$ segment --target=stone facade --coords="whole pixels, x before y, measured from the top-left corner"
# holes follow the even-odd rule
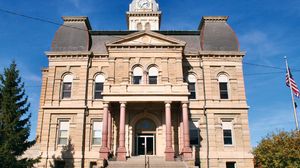
[[[67,167],[84,167],[101,166],[103,160],[117,160],[124,161],[126,158],[144,154],[144,146],[148,146],[145,152],[149,155],[163,156],[165,160],[170,161],[180,158],[184,161],[204,167],[220,168],[233,166],[247,168],[253,168],[248,121],[248,106],[246,100],[243,75],[242,60],[246,53],[240,51],[238,41],[233,31],[227,23],[227,17],[203,17],[198,30],[194,31],[152,31],[156,29],[137,31],[92,31],[87,17],[63,17],[64,25],[56,32],[52,45],[51,51],[46,52],[49,62],[49,67],[43,70],[42,84],[37,132],[39,146],[43,158],[37,167],[50,167],[54,165],[63,165]],[[149,11],[135,11],[143,13],[152,12],[150,7]],[[134,0],[133,3],[140,3]]]

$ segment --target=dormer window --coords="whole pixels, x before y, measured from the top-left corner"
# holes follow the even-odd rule
[[[148,74],[149,78],[149,84],[157,84],[158,79],[157,81],[158,75],[158,69],[155,67],[151,67],[149,70],[149,76]]]
[[[143,69],[140,67],[135,67],[133,71],[133,77],[132,81],[133,79],[132,83],[135,84],[141,84],[142,82],[143,73]]]

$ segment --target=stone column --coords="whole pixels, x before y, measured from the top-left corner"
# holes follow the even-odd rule
[[[108,103],[104,103],[103,106],[103,118],[102,123],[103,121],[102,132],[102,145],[100,149],[100,159],[105,159],[107,160],[108,158],[109,150],[107,146],[108,134]]]
[[[186,103],[182,103],[182,110],[183,126],[183,136],[184,144],[182,152],[184,157],[184,159],[191,159],[192,157],[192,151],[190,145],[190,141],[189,126],[188,109],[188,104]]]
[[[109,150],[110,152],[111,150],[111,146],[112,132],[112,121],[111,112],[109,109],[108,114],[108,137],[107,146]]]
[[[126,107],[126,103],[124,102],[120,102],[120,117],[119,134],[119,146],[117,150],[117,160],[121,161],[125,161],[126,160],[126,156],[125,139],[125,117]]]
[[[168,161],[173,161],[174,159],[174,151],[172,145],[172,138],[171,121],[171,102],[166,102],[165,105],[165,113],[166,135],[166,141],[165,156],[165,160]]]

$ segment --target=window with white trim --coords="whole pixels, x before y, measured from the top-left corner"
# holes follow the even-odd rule
[[[229,98],[228,89],[228,77],[225,75],[223,74],[218,77],[219,87],[220,95],[220,99],[227,99]]]
[[[102,139],[102,122],[98,121],[93,121],[92,130],[92,144],[95,145],[101,145]]]
[[[196,77],[194,75],[190,74],[189,76],[188,74],[188,89],[190,93],[189,98],[190,99],[196,99]]]
[[[226,162],[226,168],[236,168],[236,162]]]
[[[225,145],[233,145],[233,130],[232,132],[233,128],[232,121],[222,121],[223,137],[224,146]]]
[[[199,137],[200,137],[199,133],[199,129],[198,122],[189,121],[190,135],[190,145],[194,145],[198,146],[199,144]]]
[[[142,84],[143,70],[141,67],[135,67],[133,71],[133,77],[132,81],[133,79],[132,83],[135,84]]]
[[[69,121],[67,120],[63,120],[59,121],[58,137],[58,144],[61,145],[66,145],[68,144],[69,132]]]
[[[95,79],[94,90],[94,99],[102,99],[103,97],[102,95],[104,83],[105,81],[105,77],[102,75],[97,75]]]
[[[157,84],[158,73],[158,69],[155,67],[151,67],[149,70],[148,77],[149,75],[149,84]]]
[[[69,75],[65,75],[63,79],[62,92],[62,99],[69,98],[71,98],[72,82],[73,82],[73,75],[67,74]]]

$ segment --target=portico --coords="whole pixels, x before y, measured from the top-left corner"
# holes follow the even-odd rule
[[[138,102],[134,101],[119,101],[121,102],[108,101],[104,107],[111,107],[110,109],[103,109],[107,112],[107,116],[103,115],[102,146],[100,150],[100,159],[107,159],[109,152],[115,153],[118,161],[125,161],[127,157],[144,154],[144,152],[140,152],[142,147],[147,146],[148,154],[152,155],[165,156],[165,160],[170,161],[174,160],[175,154],[178,155],[182,154],[185,159],[189,159],[192,157],[192,153],[189,142],[189,131],[184,130],[189,130],[188,109],[188,103],[185,101],[153,101],[142,101]],[[118,138],[113,142],[118,142],[109,146],[112,140],[109,135],[110,130],[107,129],[115,127],[117,127],[111,130],[115,130],[113,137]],[[114,114],[110,120],[104,118],[110,116],[112,110]],[[179,137],[184,137],[174,139],[175,135],[181,134],[182,131],[184,133]],[[112,125],[111,119],[115,121],[115,125]],[[143,97],[139,100],[145,100]],[[120,107],[112,107],[116,105]],[[184,142],[180,142],[183,138]],[[118,149],[115,151],[112,149]]]

